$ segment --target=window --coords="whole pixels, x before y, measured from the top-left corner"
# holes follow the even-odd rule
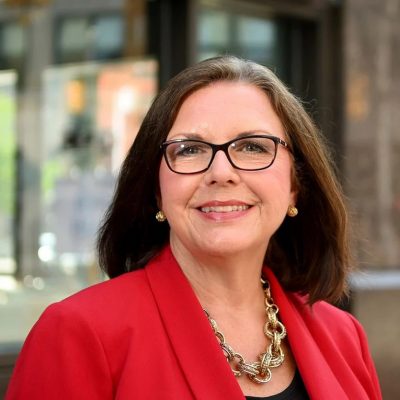
[[[197,31],[198,39],[198,50],[197,57],[199,60],[225,53],[232,53],[247,58],[265,65],[278,65],[282,62],[279,59],[279,54],[276,48],[278,44],[278,25],[272,18],[262,18],[249,15],[244,15],[230,11],[208,8],[203,8],[200,14]]]
[[[77,16],[60,18],[57,24],[55,43],[56,54],[55,57],[57,63],[68,63],[77,62],[85,60],[103,60],[116,59],[122,57],[124,33],[123,24],[123,19],[121,15],[117,14],[113,15]]]
[[[21,168],[25,177],[20,195],[25,199],[23,214],[24,234],[29,235],[30,243],[23,248],[24,262],[19,265],[20,282],[11,275],[15,272],[13,241],[15,189],[15,132],[14,128],[16,107],[14,89],[16,78],[15,73],[0,73],[0,182],[0,271],[3,275],[0,279],[0,348],[15,343],[21,343],[36,320],[48,304],[66,297],[70,294],[103,279],[95,260],[95,236],[101,219],[111,199],[118,170],[157,91],[157,61],[150,59],[108,63],[83,63],[65,66],[46,67],[42,75],[41,96],[38,100],[38,111],[41,116],[40,130],[30,140],[40,141],[40,151],[33,160],[26,156]],[[24,134],[32,136],[32,130],[28,129]]]
[[[24,60],[24,55],[26,48],[25,33],[22,25],[14,21],[10,22],[0,23],[0,70],[5,69],[18,69],[22,68]]]
[[[271,12],[269,7],[239,1],[230,7],[226,7],[221,3],[204,0],[200,2],[196,31],[196,59],[200,60],[223,54],[232,54],[254,61],[271,68],[296,94],[307,100],[314,100],[317,96],[316,89],[318,63],[316,39],[316,22],[308,20]]]

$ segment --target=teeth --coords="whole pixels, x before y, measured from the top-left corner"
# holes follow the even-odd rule
[[[248,209],[250,207],[247,205],[234,205],[230,206],[225,206],[205,207],[201,207],[201,211],[205,213],[214,212],[218,212],[223,213],[237,211],[243,211]]]

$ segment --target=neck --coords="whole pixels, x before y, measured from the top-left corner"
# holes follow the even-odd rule
[[[248,310],[249,307],[254,307],[254,304],[263,304],[263,292],[260,280],[262,270],[264,254],[263,252],[256,253],[254,252],[226,255],[206,255],[202,252],[190,251],[179,242],[171,240],[171,250],[182,270],[192,286],[202,306],[207,309],[213,310],[224,309],[224,310],[231,309],[237,312]]]

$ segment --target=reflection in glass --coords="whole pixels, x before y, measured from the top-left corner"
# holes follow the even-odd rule
[[[13,59],[20,58],[25,50],[25,46],[23,26],[15,23],[11,23],[3,26],[2,39],[2,51],[4,55],[8,58]]]
[[[200,46],[226,46],[229,41],[229,15],[224,11],[214,11],[204,10],[201,14],[201,21],[199,24],[198,39]]]
[[[69,18],[62,22],[60,30],[59,39],[59,46],[60,52],[65,54],[66,61],[72,61],[76,56],[79,60],[86,51],[87,39],[87,22],[86,18],[82,17],[76,17],[74,18]]]
[[[13,274],[15,269],[13,233],[15,195],[15,185],[16,173],[15,169],[16,139],[15,123],[16,117],[16,99],[15,95],[16,75],[14,72],[0,72],[0,274]]]
[[[118,57],[120,55],[123,44],[123,31],[122,20],[120,16],[104,16],[97,19],[94,25],[94,47],[95,59],[110,59]]]
[[[156,93],[156,63],[152,60],[111,64],[87,64],[48,68],[44,73],[43,80],[44,90],[43,123],[44,131],[42,173],[42,213],[41,232],[38,245],[38,256],[44,266],[67,276],[78,275],[85,284],[89,284],[91,270],[96,271],[94,256],[94,241],[99,223],[111,198],[114,188],[115,178],[121,163],[135,137],[142,119]]]
[[[121,15],[97,15],[88,17],[64,17],[60,19],[59,26],[55,39],[57,51],[56,57],[58,63],[75,62],[83,60],[102,60],[119,58],[122,54],[123,42],[123,19]]]
[[[278,48],[278,26],[277,22],[268,17],[263,17],[238,13],[232,10],[224,10],[212,7],[204,6],[201,9],[197,26],[197,40],[198,46],[197,59],[200,60],[221,54],[233,54],[250,59],[264,65],[272,65],[276,66],[280,64]]]
[[[238,18],[238,39],[241,45],[246,46],[258,46],[265,49],[272,48],[276,39],[276,28],[273,22],[269,20],[258,18],[242,16]]]
[[[11,69],[18,70],[22,69],[26,48],[26,39],[23,25],[17,22],[11,21],[13,22],[6,22],[0,23],[0,69]]]

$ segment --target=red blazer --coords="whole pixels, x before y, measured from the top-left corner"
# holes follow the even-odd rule
[[[116,399],[159,399],[242,400],[244,396],[221,350],[195,294],[171,253],[167,248],[144,269],[126,274],[84,290],[47,308],[28,336],[16,365],[5,400],[28,399],[32,400],[61,399],[75,400]],[[289,342],[306,387],[311,399],[343,400],[381,399],[380,389],[363,330],[352,316],[323,302],[319,302],[310,309],[299,295],[285,293],[270,270],[266,270],[275,302],[280,308],[280,317],[287,329]]]

